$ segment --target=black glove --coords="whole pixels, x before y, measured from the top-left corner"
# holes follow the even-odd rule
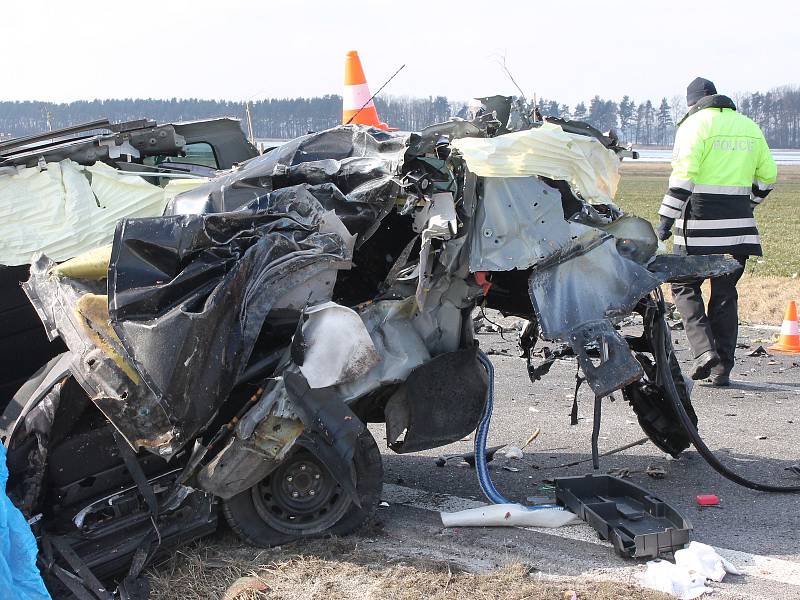
[[[660,222],[656,229],[656,234],[658,239],[663,242],[670,238],[672,234],[671,229],[674,223],[674,220],[660,215]]]

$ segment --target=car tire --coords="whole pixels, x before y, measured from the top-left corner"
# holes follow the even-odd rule
[[[257,547],[271,547],[302,539],[349,534],[357,529],[373,516],[380,501],[383,482],[383,468],[381,455],[373,436],[366,429],[357,437],[352,464],[361,508],[344,494],[329,472],[311,452],[308,435],[318,434],[304,434],[298,439],[294,451],[271,474],[254,486],[223,502],[222,512],[231,529],[243,540]],[[291,506],[292,498],[287,494],[286,481],[301,475],[311,481],[299,468],[319,474],[322,488],[316,498],[309,497],[313,484],[300,487],[306,492],[305,500],[312,502],[321,499],[313,505]],[[289,493],[298,493],[296,488]]]

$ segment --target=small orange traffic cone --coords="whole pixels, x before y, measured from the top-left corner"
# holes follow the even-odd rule
[[[393,130],[387,124],[380,121],[374,104],[372,100],[371,95],[357,51],[350,51],[346,54],[343,99],[343,111],[342,124],[355,124],[366,125],[386,130]]]
[[[793,300],[788,303],[777,343],[769,347],[768,350],[773,351],[792,353],[800,353],[800,335],[798,331],[798,321],[796,304]]]

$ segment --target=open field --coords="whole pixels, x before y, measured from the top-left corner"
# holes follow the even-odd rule
[[[786,303],[790,299],[800,300],[800,192],[800,166],[779,166],[779,178],[775,189],[762,206],[755,211],[764,250],[764,257],[752,257],[748,263],[746,273],[739,285],[740,301],[740,319],[745,322],[780,325]],[[617,197],[618,203],[623,209],[651,220],[655,225],[658,221],[658,209],[666,188],[670,170],[669,165],[657,163],[626,163],[622,167],[622,178]]]

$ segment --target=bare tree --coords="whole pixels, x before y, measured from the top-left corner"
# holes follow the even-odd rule
[[[670,100],[672,123],[677,124],[684,116],[687,110],[685,98],[683,95],[678,94],[671,96]]]

